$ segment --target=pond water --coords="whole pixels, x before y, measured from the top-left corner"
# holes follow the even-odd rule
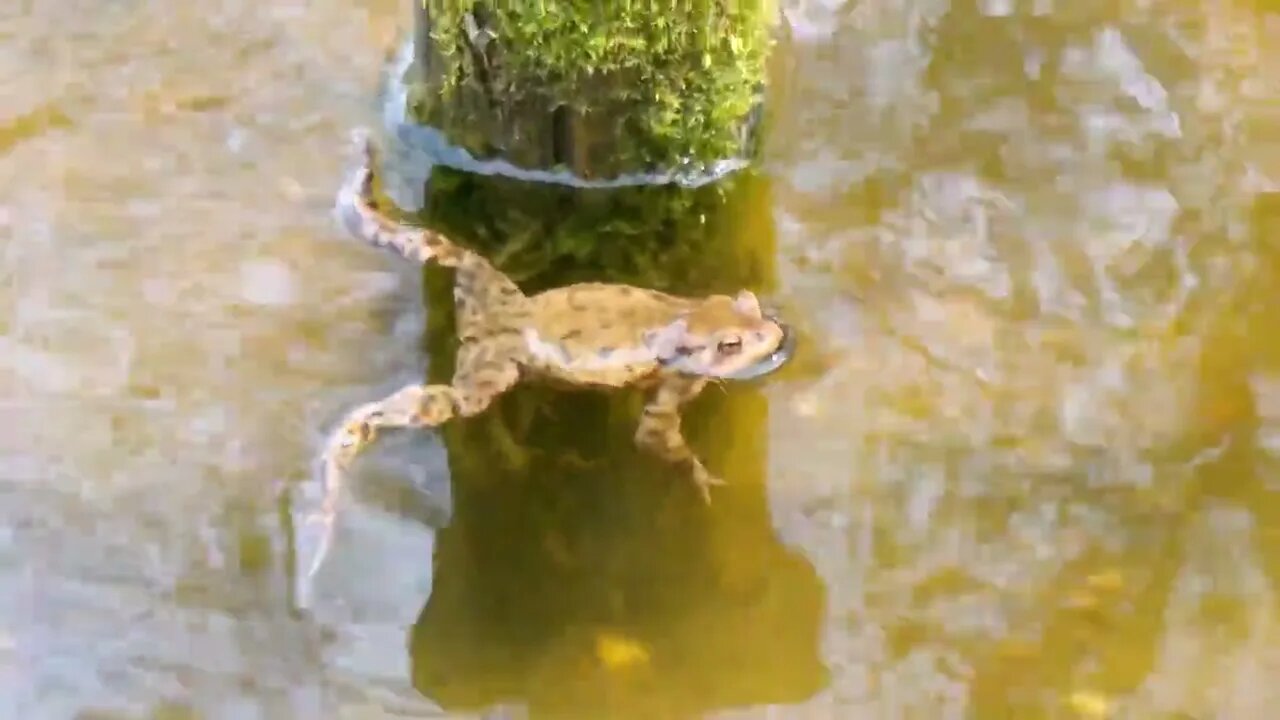
[[[473,666],[450,682],[503,704],[492,716],[552,716],[521,707],[532,696],[560,696],[559,717],[1258,718],[1280,701],[1280,336],[1271,331],[1280,263],[1279,14],[1225,2],[787,1],[788,28],[774,55],[765,160],[769,207],[749,209],[777,238],[778,289],[769,296],[804,330],[804,358],[729,407],[752,413],[767,453],[761,484],[712,507],[719,531],[721,574],[667,590],[698,612],[659,616],[640,634],[584,617],[528,652],[518,684]],[[0,11],[0,330],[0,706],[23,718],[352,718],[448,716],[413,680],[412,629],[436,587],[431,558],[450,511],[449,467],[438,438],[426,433],[388,438],[361,476],[374,490],[349,499],[314,619],[291,615],[279,486],[305,477],[321,436],[345,409],[422,376],[423,305],[418,271],[345,239],[329,217],[352,126],[378,122],[378,76],[411,17],[409,2],[321,0],[314,2],[17,0]],[[519,555],[471,556],[453,572],[520,575]],[[711,455],[735,455],[712,428],[703,434]],[[574,617],[573,585],[557,618]]]

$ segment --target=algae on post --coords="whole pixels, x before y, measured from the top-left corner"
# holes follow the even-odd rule
[[[411,88],[409,113],[415,122],[439,128],[452,142],[481,157],[500,155],[520,167],[568,167],[584,177],[605,177],[637,171],[701,167],[743,154],[762,90],[769,39],[769,3],[761,1],[673,0],[651,2],[554,0],[486,4],[448,0],[424,0],[430,48],[421,48],[421,79]]]

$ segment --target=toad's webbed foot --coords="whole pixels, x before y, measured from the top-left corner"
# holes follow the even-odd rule
[[[696,488],[705,503],[711,504],[711,496],[710,489],[714,486],[722,486],[727,484],[723,479],[710,473],[703,465],[700,461],[695,458],[691,463],[690,471]]]
[[[725,485],[724,480],[710,473],[689,446],[681,430],[680,410],[682,405],[697,396],[706,384],[705,379],[679,379],[664,383],[645,407],[635,435],[636,443],[668,462],[687,469],[698,492],[705,502],[710,503],[710,487]]]
[[[646,426],[643,422],[636,435],[637,443],[666,461],[688,472],[697,492],[704,502],[711,504],[710,488],[714,486],[722,486],[727,483],[721,478],[711,473],[689,447],[679,428],[660,428],[651,424]]]

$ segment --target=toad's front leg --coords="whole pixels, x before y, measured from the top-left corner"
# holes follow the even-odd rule
[[[701,378],[674,378],[663,382],[645,407],[635,435],[636,443],[669,462],[688,468],[695,484],[704,501],[710,503],[710,486],[725,484],[723,480],[711,474],[690,448],[681,430],[680,406],[696,397],[705,386],[707,381]]]
[[[483,353],[490,363],[480,366],[466,362],[473,348],[464,348],[459,354],[459,370],[455,375],[453,385],[409,385],[380,400],[364,404],[350,411],[326,441],[319,459],[322,498],[314,511],[306,513],[298,527],[298,554],[305,564],[306,572],[299,577],[298,600],[305,607],[309,602],[311,582],[327,555],[333,534],[344,472],[357,455],[375,439],[380,430],[398,428],[438,426],[455,417],[466,417],[479,413],[518,380],[518,366],[514,361],[496,362],[490,353]]]

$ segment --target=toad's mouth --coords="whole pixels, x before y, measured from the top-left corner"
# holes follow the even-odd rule
[[[734,372],[723,375],[724,380],[748,380],[755,379],[774,372],[791,359],[794,354],[796,343],[796,335],[790,326],[774,317],[766,315],[768,319],[774,322],[782,329],[783,337],[777,349],[769,355],[757,362]]]

